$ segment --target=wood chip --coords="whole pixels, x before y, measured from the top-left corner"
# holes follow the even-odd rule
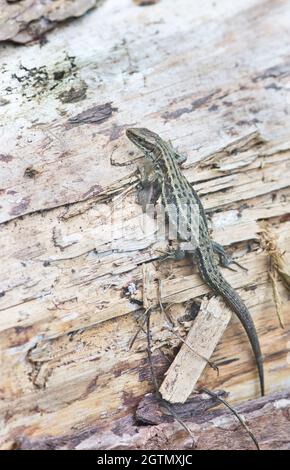
[[[203,300],[200,311],[186,339],[186,344],[183,344],[179,352],[166,373],[166,377],[159,390],[163,398],[172,403],[184,403],[193,391],[194,387],[213,352],[215,348],[222,336],[231,318],[231,312],[221,299],[214,297],[209,300]],[[196,350],[196,355],[192,352]]]

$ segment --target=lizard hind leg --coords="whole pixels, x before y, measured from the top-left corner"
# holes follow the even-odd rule
[[[183,260],[186,256],[187,253],[179,247],[175,248],[171,248],[171,247],[165,252],[161,252],[164,253],[160,256],[159,261],[163,262],[169,259],[176,260],[174,261],[179,261]]]
[[[247,269],[241,265],[241,264],[234,260],[231,256],[227,254],[223,246],[220,244],[214,241],[212,241],[212,247],[214,251],[219,257],[220,263],[222,266],[227,268],[233,271],[235,271],[236,270],[229,266],[232,264],[235,264],[245,271],[247,271]]]

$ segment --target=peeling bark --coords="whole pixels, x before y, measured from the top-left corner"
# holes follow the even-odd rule
[[[131,1],[106,0],[84,17],[49,35],[49,42],[20,48],[13,44],[0,45],[0,101],[1,111],[0,160],[0,244],[1,248],[0,313],[1,380],[0,389],[0,442],[3,447],[43,448],[185,448],[190,442],[178,424],[164,421],[155,405],[144,414],[144,396],[153,390],[146,349],[146,337],[141,329],[131,351],[129,347],[143,313],[143,263],[154,273],[145,294],[154,308],[151,319],[153,365],[160,385],[182,342],[167,329],[167,320],[159,309],[159,294],[183,340],[191,328],[202,296],[210,294],[190,260],[157,262],[160,252],[167,250],[167,243],[150,238],[142,230],[142,210],[136,201],[137,167],[140,155],[125,138],[126,126],[145,126],[157,132],[188,158],[182,171],[198,191],[207,211],[213,239],[226,246],[230,254],[249,270],[225,271],[225,277],[237,289],[253,316],[265,357],[266,399],[251,402],[259,393],[258,379],[248,339],[234,315],[211,359],[219,368],[219,376],[207,366],[196,386],[225,391],[231,404],[240,405],[263,448],[289,448],[288,394],[283,391],[276,399],[272,394],[289,388],[290,297],[281,281],[278,285],[286,327],[279,328],[269,276],[269,255],[260,247],[261,220],[270,222],[280,250],[290,253],[290,153],[289,84],[290,76],[289,1],[246,0],[239,2],[200,0],[169,0],[142,8]],[[191,410],[196,397],[192,395],[182,412],[196,436],[197,448],[247,448],[253,445],[233,417],[220,410],[204,409],[204,418]],[[20,23],[5,21],[1,31],[4,39],[31,40],[33,35],[19,32]],[[49,22],[54,22],[68,14],[62,9],[56,18],[57,1],[51,3]],[[33,0],[2,5],[19,13]],[[68,2],[82,10],[89,2]],[[34,20],[30,9],[24,27]],[[142,419],[152,422],[149,426],[139,425]],[[160,421],[154,421],[155,409]]]
[[[57,0],[53,2],[46,0],[39,2],[39,0],[0,0],[1,19],[0,20],[0,41],[12,41],[16,43],[25,43],[42,38],[44,34],[56,27],[58,23],[61,23],[71,18],[79,17],[83,15],[88,11],[100,4],[101,0],[75,0],[71,1],[61,0]]]

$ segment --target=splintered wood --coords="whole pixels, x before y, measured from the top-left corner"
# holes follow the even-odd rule
[[[159,390],[163,398],[172,403],[184,403],[192,392],[194,387],[223,334],[231,318],[231,311],[220,298],[212,297],[209,301],[204,300],[201,305],[200,311],[191,328],[183,345],[166,373],[166,377]]]
[[[290,297],[279,274],[277,281],[284,329],[279,326],[269,275],[269,253],[260,248],[261,221],[267,220],[282,252],[290,253],[290,43],[289,39],[290,1],[246,0],[238,2],[203,0],[166,0],[141,8],[133,0],[25,1],[10,3],[0,0],[0,39],[11,41],[0,46],[0,168],[0,236],[1,258],[0,283],[0,446],[15,448],[132,448],[136,437],[139,448],[184,448],[186,443],[179,426],[171,422],[168,427],[136,426],[133,416],[142,398],[154,389],[147,354],[146,332],[136,322],[151,305],[150,334],[153,367],[159,384],[191,327],[195,304],[210,291],[188,260],[156,263],[156,272],[144,279],[144,270],[154,269],[156,259],[166,248],[161,242],[144,235],[140,221],[141,207],[136,202],[136,166],[140,157],[124,134],[128,127],[149,127],[188,157],[182,172],[200,195],[209,216],[212,237],[249,271],[223,271],[228,282],[240,293],[254,320],[264,357],[267,394],[290,389],[289,357],[290,333]],[[211,390],[226,390],[231,404],[248,401],[259,394],[257,371],[248,338],[235,314],[210,360],[219,364],[219,376],[211,367],[205,367],[199,382]],[[272,409],[273,421],[264,419],[267,404],[255,431],[263,436],[265,446],[275,448],[289,445],[286,396]],[[194,373],[184,367],[205,363],[194,352],[210,357],[202,345],[198,325],[207,318],[205,303],[186,342],[176,360],[187,353],[179,369],[190,378],[176,377],[175,384],[190,393]],[[200,429],[196,416],[189,411],[181,418],[191,422],[192,432],[202,433],[197,447],[222,447],[226,433],[217,426]],[[40,44],[19,45],[58,23]],[[161,305],[177,327],[170,331]],[[127,221],[111,229],[111,206],[116,221]],[[220,321],[212,317],[211,335]],[[127,347],[139,328],[133,349]],[[69,16],[80,16],[72,22],[62,23]],[[280,440],[272,431],[278,423]],[[237,441],[237,434],[233,433],[231,448]]]
[[[210,358],[222,336],[231,318],[231,311],[225,304],[223,300],[217,297],[212,297],[210,300],[204,299],[201,304],[199,312],[185,340],[178,335],[178,336],[183,343],[177,355],[169,368],[165,374],[165,379],[159,389],[162,396],[166,401],[173,403],[184,403],[192,392],[206,365],[210,364]],[[156,306],[156,296],[154,296],[152,287],[155,271],[151,264],[142,264],[143,291],[143,306],[145,310],[145,314],[150,314],[150,310]],[[169,323],[172,322],[162,304],[162,295],[161,286],[159,285],[157,300],[157,306],[161,308],[161,313],[165,315]]]
[[[99,5],[102,0],[70,0],[69,2],[65,0],[41,0],[43,1],[35,0],[0,0],[0,41],[5,41],[9,40],[18,43],[26,43],[36,39],[42,38],[44,34],[52,30],[58,23],[60,24],[70,19],[82,16],[91,9]]]

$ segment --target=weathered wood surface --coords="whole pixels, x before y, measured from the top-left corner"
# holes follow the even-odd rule
[[[136,413],[137,422],[142,426],[133,425],[128,422],[123,424],[127,434],[117,443],[112,440],[113,434],[106,433],[107,449],[185,449],[206,450],[255,450],[255,446],[245,430],[231,413],[223,408],[213,410],[216,403],[205,394],[194,397],[187,405],[175,406],[175,412],[184,419],[194,438],[194,443],[187,432],[169,416],[164,416],[159,404],[150,394],[141,401]],[[289,450],[289,436],[290,432],[289,413],[290,405],[289,392],[281,392],[269,396],[249,401],[235,408],[254,434],[261,450],[273,450],[278,449]],[[78,444],[79,448],[93,448],[96,441],[96,436],[84,437],[84,441]],[[152,426],[143,426],[147,421]]]
[[[78,17],[82,15],[99,4],[101,0],[54,0],[53,2],[50,0],[0,0],[0,41],[13,41],[17,43],[26,43],[36,39],[44,40],[45,33],[52,30],[56,25],[69,19]]]
[[[106,439],[97,442],[110,431],[118,446],[124,438],[119,419],[131,419],[138,403],[152,387],[146,352],[146,337],[141,331],[131,351],[128,346],[137,329],[136,320],[142,311],[128,293],[136,289],[135,300],[142,299],[142,263],[155,259],[166,246],[144,237],[140,228],[141,209],[136,203],[134,184],[137,155],[123,134],[128,125],[142,125],[157,131],[188,156],[184,172],[197,187],[209,212],[214,239],[226,245],[249,271],[225,272],[225,276],[240,293],[253,315],[265,357],[266,389],[268,394],[290,388],[289,362],[289,295],[280,284],[286,328],[282,331],[277,320],[267,270],[268,257],[258,245],[260,220],[271,221],[281,249],[290,250],[290,61],[290,1],[247,0],[232,2],[224,0],[214,4],[210,1],[168,0],[143,8],[128,0],[107,0],[99,7],[78,20],[49,34],[47,44],[26,46],[2,45],[0,61],[1,149],[0,153],[1,281],[0,314],[1,380],[1,442],[7,447],[45,446],[46,442],[59,449],[63,442],[77,443],[85,433],[92,434],[89,447],[106,447]],[[250,347],[238,320],[234,316],[212,358],[219,365],[220,377],[207,367],[199,383],[211,389],[221,388],[230,393],[230,402],[240,402],[258,395],[258,378]],[[158,283],[162,302],[170,304],[170,313],[184,338],[192,323],[190,313],[194,308],[193,300],[209,292],[188,261],[151,264],[156,278],[149,297],[158,303]],[[165,317],[157,310],[152,316],[153,360],[160,382],[180,342],[167,330]],[[126,218],[126,240],[118,229],[122,216]],[[109,224],[113,205],[115,225],[113,235]],[[170,427],[177,440],[179,427]]]
[[[29,449],[58,449],[93,450],[100,449],[113,450],[150,449],[173,450],[185,449],[194,450],[256,450],[254,443],[233,414],[221,406],[217,407],[217,401],[204,393],[193,397],[185,405],[175,405],[174,410],[183,421],[191,432],[192,437],[169,414],[164,414],[164,410],[154,395],[148,393],[140,402],[134,416],[128,415],[115,420],[113,428],[100,425],[85,430],[76,437],[64,436],[61,440],[49,437],[34,440],[20,435],[14,443],[14,448]],[[290,450],[289,440],[290,426],[289,418],[290,399],[289,390],[249,401],[235,408],[257,440],[261,450]],[[219,397],[224,398],[224,392],[218,392]]]

